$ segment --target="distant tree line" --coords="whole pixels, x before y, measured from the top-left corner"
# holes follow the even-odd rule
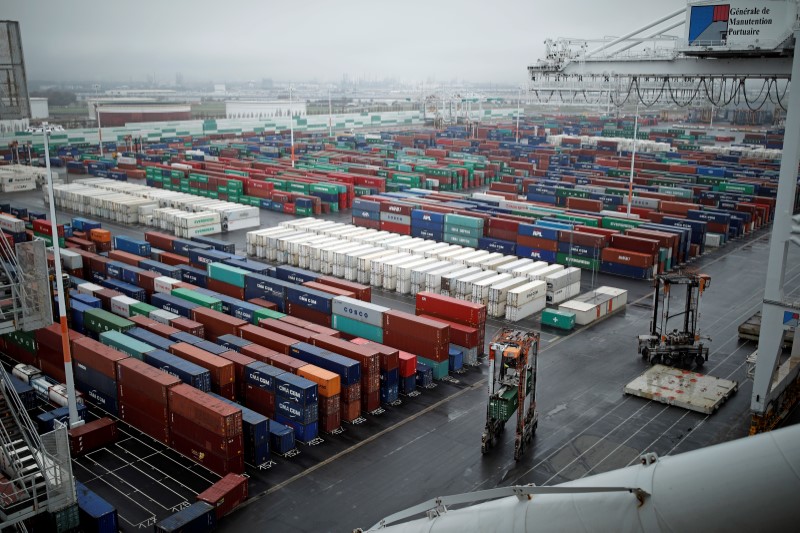
[[[55,106],[68,106],[76,102],[77,100],[75,93],[69,91],[51,90],[44,91],[35,91],[30,93],[30,97],[43,97],[48,99],[48,105]]]

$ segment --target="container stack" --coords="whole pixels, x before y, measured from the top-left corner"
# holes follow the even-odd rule
[[[411,236],[426,239],[440,241],[444,241],[445,217],[445,213],[414,209],[411,213]]]
[[[71,341],[71,352],[73,360],[73,370],[76,388],[91,398],[93,402],[106,411],[116,416],[119,416],[119,403],[116,364],[129,356],[90,338],[83,337]]]
[[[469,302],[430,292],[417,293],[415,312],[420,316],[448,324],[450,329],[450,341],[454,348],[463,352],[464,364],[470,366],[478,365],[478,359],[484,352],[487,309],[485,305]]]
[[[242,414],[241,410],[225,402],[218,400],[185,384],[179,384],[170,388],[168,394],[170,413],[170,444],[173,448],[220,475],[244,472],[244,447],[242,431]]]
[[[376,229],[380,229],[381,216],[380,209],[381,204],[378,202],[356,198],[353,202],[353,207],[352,214],[356,224],[362,227]]]
[[[397,400],[399,396],[400,378],[400,351],[394,348],[362,338],[354,338],[351,342],[358,345],[367,346],[378,351],[380,362],[380,395],[382,404],[391,404]]]
[[[401,350],[417,354],[419,361],[431,367],[434,378],[441,379],[447,376],[449,372],[450,326],[440,321],[408,314],[400,311],[393,310],[384,313],[384,343]]]
[[[181,384],[180,379],[150,366],[143,362],[132,358],[127,358],[116,363],[116,372],[119,400],[119,415],[121,419],[136,427],[153,438],[165,444],[170,445],[169,407],[169,393],[172,388]]]
[[[338,374],[341,378],[342,395],[340,399],[342,420],[350,422],[359,416],[362,411],[370,412],[380,408],[380,360],[378,352],[366,346],[360,346],[344,340],[325,335],[317,335],[312,340],[313,346],[305,346],[303,342],[292,347],[292,355],[310,363]],[[311,348],[322,349],[324,352],[314,352]],[[310,360],[308,353],[314,354],[315,358]]]
[[[475,248],[479,245],[479,240],[483,235],[484,219],[454,214],[445,214],[444,219],[444,226],[443,241],[448,243]]]
[[[383,324],[383,315],[389,308],[348,297],[335,297],[332,303],[332,327],[344,333],[376,342],[382,343],[384,339]]]
[[[310,442],[318,437],[318,388],[316,383],[299,376],[286,372],[275,377],[276,391],[275,397],[276,407],[276,413],[275,420],[280,423],[292,428],[296,439],[302,442]]]
[[[265,415],[272,419],[275,419],[275,378],[284,372],[262,361],[257,361],[247,365],[245,369],[245,380],[244,405],[247,407]],[[252,353],[252,348],[246,353]]]
[[[341,379],[339,375],[333,372],[311,365],[307,365],[297,370],[297,375],[317,384],[318,397],[318,405],[319,429],[324,432],[329,433],[334,431],[341,426]]]
[[[271,422],[269,418],[253,410],[249,409],[212,393],[209,395],[217,399],[242,410],[244,458],[245,463],[258,466],[268,463],[270,460],[270,426]]]
[[[507,320],[516,321],[521,320],[543,310],[546,306],[547,283],[541,280],[536,280],[514,288],[509,290],[507,294],[506,312],[505,316]]]
[[[411,235],[411,213],[414,208],[414,204],[398,201],[386,201],[380,203],[380,229],[402,235]]]
[[[579,294],[580,290],[581,270],[576,267],[569,267],[545,276],[545,280],[547,285],[546,300],[547,304],[557,304],[567,300]]]
[[[518,277],[513,277],[500,283],[495,284],[489,288],[487,311],[488,316],[497,318],[504,317],[507,303],[508,291],[525,284],[529,282],[528,278]]]

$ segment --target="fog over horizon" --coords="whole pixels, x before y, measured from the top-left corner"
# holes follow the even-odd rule
[[[412,84],[430,79],[517,84],[526,80],[526,67],[544,55],[544,39],[561,37],[594,39],[626,33],[687,4],[684,0],[641,1],[604,0],[516,1],[506,0],[374,1],[350,0],[335,3],[313,0],[301,2],[180,0],[124,2],[119,0],[3,0],[2,19],[20,21],[28,80],[119,82],[143,82],[153,75],[157,81],[172,84],[179,72],[187,83],[258,81],[262,79],[337,82],[346,74],[350,79],[394,79]]]

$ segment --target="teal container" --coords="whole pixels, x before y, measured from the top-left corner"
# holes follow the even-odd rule
[[[122,333],[115,331],[100,332],[99,339],[101,343],[116,349],[140,360],[144,360],[144,354],[152,351],[156,348]]]
[[[444,233],[443,238],[444,242],[474,248],[478,248],[478,239],[459,235],[455,235],[451,233]]]
[[[542,311],[541,320],[542,325],[545,325],[565,330],[572,330],[575,326],[575,314],[576,313],[548,308]]]
[[[149,314],[154,311],[158,310],[158,308],[143,302],[139,302],[129,306],[130,316],[141,315],[145,317],[149,317]]]
[[[480,218],[472,217],[463,215],[453,214],[445,214],[445,223],[446,225],[450,224],[455,225],[482,229],[484,225],[484,220]]]
[[[258,326],[260,320],[271,319],[279,319],[287,316],[286,314],[276,311],[265,308],[261,308],[253,312],[253,324]]]
[[[437,362],[429,359],[417,356],[418,361],[427,365],[432,368],[433,379],[441,380],[448,376],[449,372],[449,359],[441,362]]]
[[[383,343],[383,329],[377,326],[357,321],[349,317],[333,314],[332,317],[332,327],[339,331],[379,343]]]
[[[245,270],[222,263],[210,263],[207,268],[208,273],[210,278],[222,282],[241,288],[244,288],[245,280],[245,276],[249,273]]]
[[[466,226],[451,224],[446,223],[444,227],[444,232],[449,234],[473,238],[479,238],[483,237],[483,228],[475,228]]]

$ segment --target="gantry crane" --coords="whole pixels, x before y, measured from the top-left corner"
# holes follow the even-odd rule
[[[638,336],[638,351],[644,360],[654,365],[663,363],[668,366],[688,367],[693,364],[699,368],[708,360],[709,349],[700,336],[698,325],[700,310],[700,300],[704,291],[710,284],[710,276],[705,274],[685,273],[678,273],[658,275],[654,281],[655,290],[654,295],[653,314],[649,334]],[[674,287],[685,287],[685,298],[683,310],[670,315],[670,302]],[[682,318],[682,330],[670,329],[670,319]]]
[[[481,451],[485,453],[495,446],[508,420],[517,412],[514,455],[515,460],[519,460],[530,442],[538,423],[538,412],[536,406],[536,384],[539,337],[538,333],[503,328],[492,340],[489,347],[489,395],[486,424],[482,437]]]
[[[560,92],[600,92],[611,87],[610,100],[616,107],[635,102],[648,106],[664,100],[685,107],[701,97],[717,107],[744,102],[753,110],[771,101],[787,111],[783,149],[770,244],[765,291],[762,306],[762,324],[757,351],[747,359],[755,365],[751,400],[752,433],[772,429],[800,398],[800,347],[787,358],[782,358],[782,343],[787,330],[800,327],[800,304],[788,300],[785,288],[789,243],[800,244],[800,215],[792,218],[797,186],[797,171],[800,160],[800,90],[790,90],[787,98],[785,82],[800,78],[800,54],[794,53],[800,34],[798,0],[765,0],[756,6],[741,1],[717,2],[706,0],[690,0],[687,6],[592,50],[555,41],[547,42],[547,56],[528,68],[534,97],[549,98]],[[685,29],[684,37],[675,39],[672,47],[662,47],[651,41],[682,25]],[[751,84],[761,81],[759,95],[748,94],[746,82]]]

